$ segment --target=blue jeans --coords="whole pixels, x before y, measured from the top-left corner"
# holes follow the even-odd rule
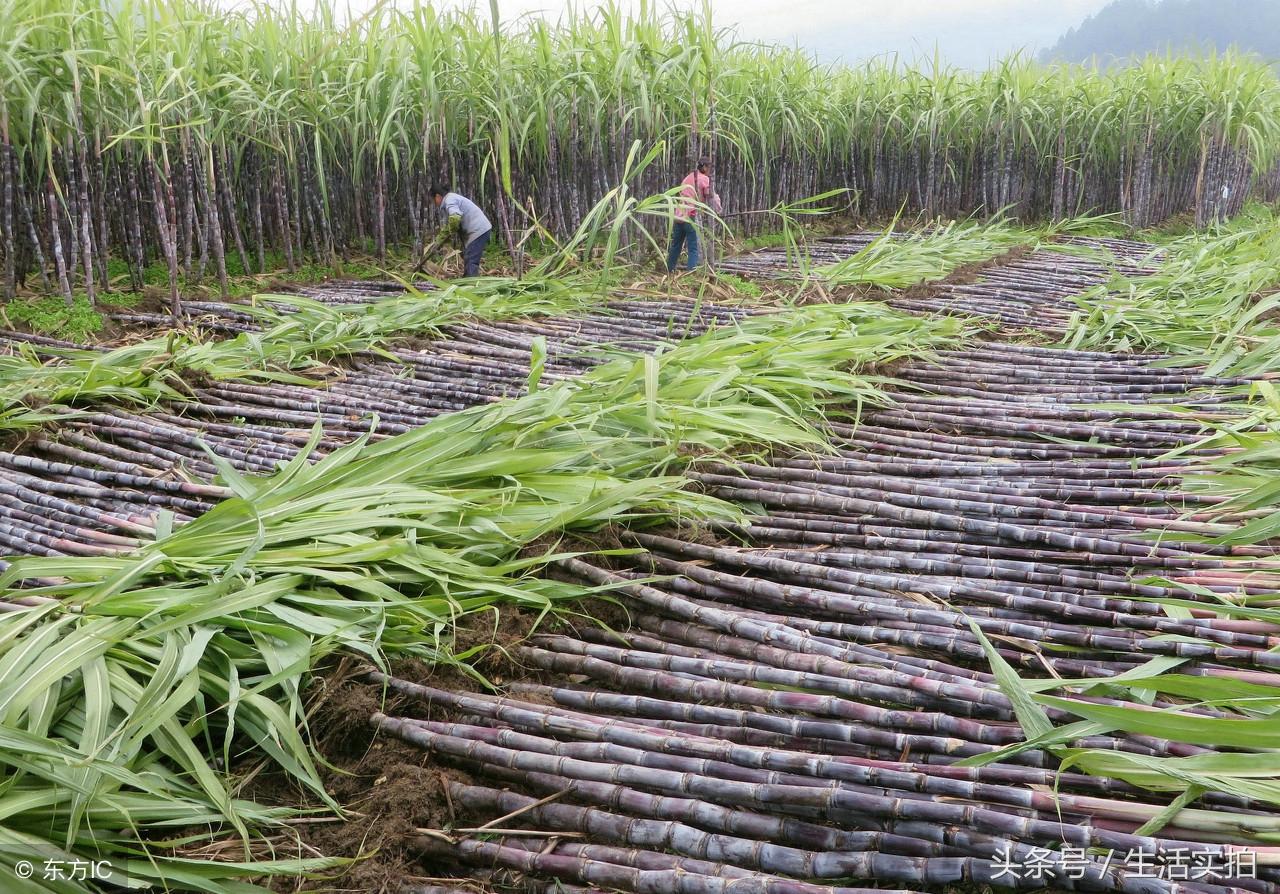
[[[674,222],[667,262],[667,271],[672,272],[676,269],[682,249],[687,242],[688,249],[687,269],[692,270],[699,264],[699,251],[697,233],[692,223],[688,221],[678,220]]]
[[[464,262],[464,277],[474,277],[478,275],[480,262],[491,235],[491,229],[473,239],[465,245],[463,252]]]

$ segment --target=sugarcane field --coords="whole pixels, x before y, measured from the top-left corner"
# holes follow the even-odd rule
[[[1270,0],[1027,0],[822,4],[415,0],[0,0],[0,894],[335,892],[341,894],[967,894],[1004,890],[1138,894],[1280,894],[1280,73],[1268,42],[1280,29]]]

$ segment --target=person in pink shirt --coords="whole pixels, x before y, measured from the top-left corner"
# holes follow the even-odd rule
[[[692,271],[699,263],[699,250],[697,233],[693,221],[697,212],[696,201],[708,206],[718,214],[721,210],[720,199],[713,189],[710,175],[711,169],[711,159],[704,157],[699,159],[696,169],[683,180],[681,185],[680,200],[674,213],[674,220],[667,264],[668,272],[675,272],[682,249],[687,245],[688,254],[687,269]]]

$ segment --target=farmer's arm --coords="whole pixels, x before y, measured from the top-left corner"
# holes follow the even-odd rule
[[[421,270],[425,265],[428,258],[434,255],[441,246],[446,244],[451,237],[458,232],[461,224],[461,214],[452,209],[446,208],[448,215],[445,224],[440,227],[432,241],[424,247],[421,258],[414,270]]]
[[[450,213],[445,223],[441,228],[438,238],[439,241],[443,242],[455,236],[459,231],[461,225],[462,217],[460,213],[449,212]]]
[[[714,190],[711,178],[706,176],[703,200],[716,214],[722,213],[722,204],[719,196]]]
[[[441,226],[433,240],[428,247],[427,252],[433,251],[442,245],[447,244],[450,239],[458,232],[461,224],[461,217],[460,213],[449,213],[445,223]]]

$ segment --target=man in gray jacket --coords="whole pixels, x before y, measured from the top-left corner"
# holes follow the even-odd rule
[[[423,260],[419,265],[419,270],[429,255],[448,239],[458,233],[463,239],[464,277],[478,276],[480,260],[491,236],[492,224],[481,209],[469,199],[449,189],[447,185],[432,186],[431,193],[434,204],[443,209],[447,217],[446,222],[432,243],[424,252]]]

